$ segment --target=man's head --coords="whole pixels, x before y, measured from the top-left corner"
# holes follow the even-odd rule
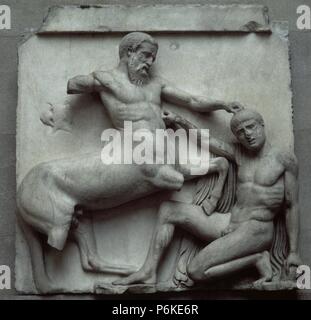
[[[158,45],[154,38],[149,35],[145,33],[139,32],[133,32],[126,35],[121,41],[119,48],[119,52],[120,60],[126,62],[127,64],[130,80],[138,84],[147,82],[145,81],[149,79],[149,70],[156,58],[158,47]]]
[[[234,134],[240,143],[246,148],[251,151],[259,151],[263,147],[266,138],[265,134],[264,125],[264,121],[261,115],[257,112],[253,110],[249,109],[243,109],[233,115],[230,125],[231,125],[231,129]]]

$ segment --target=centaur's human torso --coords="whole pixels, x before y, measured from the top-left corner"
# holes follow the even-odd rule
[[[99,92],[102,101],[108,111],[112,122],[115,128],[122,130],[125,121],[131,121],[134,131],[138,129],[147,129],[151,131],[158,129],[165,129],[165,125],[161,115],[162,111],[161,102],[161,92],[162,86],[161,81],[157,78],[149,80],[151,81],[141,87],[131,83],[126,75],[117,70],[114,70],[110,72],[96,72],[95,77],[103,86],[102,92]]]

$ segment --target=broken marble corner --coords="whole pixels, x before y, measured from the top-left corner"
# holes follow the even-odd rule
[[[266,10],[262,7],[239,6],[234,9],[235,14],[230,14],[230,8],[221,6],[217,15],[217,6],[213,6],[213,14],[219,17],[226,12],[225,28],[217,21],[210,19],[208,27],[202,23],[201,6],[193,6],[192,18],[186,19],[180,14],[176,16],[176,33],[166,33],[172,29],[172,22],[167,18],[150,30],[150,21],[157,18],[151,7],[148,18],[140,20],[139,31],[159,31],[156,35],[160,48],[155,67],[159,73],[187,91],[222,99],[239,101],[260,111],[267,121],[268,136],[273,143],[293,147],[293,137],[288,44],[282,24],[276,24],[271,35]],[[100,136],[102,129],[111,126],[101,105],[92,96],[84,95],[71,102],[74,107],[73,121],[68,122],[68,130],[52,130],[43,123],[49,117],[41,118],[42,114],[49,114],[49,102],[66,103],[66,85],[69,78],[78,74],[87,74],[100,68],[107,70],[118,63],[118,45],[122,36],[117,33],[132,31],[133,24],[128,23],[116,30],[116,35],[110,36],[106,29],[98,30],[105,7],[95,8],[64,7],[56,9],[54,17],[49,16],[40,32],[40,37],[33,36],[19,48],[19,92],[17,146],[17,168],[18,186],[21,180],[34,165],[53,159],[77,155],[97,149],[100,145]],[[162,195],[157,195],[111,210],[108,219],[94,219],[94,231],[100,256],[110,263],[122,265],[127,262],[140,268],[146,255],[156,219],[158,206],[166,197]],[[57,286],[62,286],[63,292],[98,293],[122,293],[127,289],[110,285],[116,277],[105,274],[93,274],[82,270],[77,246],[70,241],[62,253],[48,248],[44,252],[48,274]],[[16,248],[16,289],[25,293],[36,293],[33,280],[28,248],[21,230],[17,227]],[[159,280],[161,284],[157,288],[145,286],[128,288],[133,292],[146,292],[184,290],[180,288],[175,288],[171,280],[176,268],[180,239],[176,239],[170,248],[166,258],[159,270]],[[229,141],[232,137],[219,126],[223,120],[216,114],[210,119],[175,109],[179,113],[202,127],[209,127],[214,134]],[[265,36],[247,32],[241,35],[241,27],[253,21],[264,27]],[[193,186],[189,183],[181,193],[173,195],[173,199],[192,202]],[[186,23],[188,29],[200,31],[194,34],[178,33],[186,28],[181,23]],[[91,18],[97,9],[101,11],[97,26]],[[221,31],[228,31],[230,20],[232,32],[224,35]],[[109,13],[117,16],[118,5]],[[93,33],[105,33],[96,37],[87,37]],[[193,51],[202,53],[193,59]],[[44,35],[55,32],[56,36],[48,37]],[[203,6],[208,17],[208,6]],[[248,9],[252,16],[242,11]],[[111,24],[112,31],[118,27]],[[65,34],[58,38],[57,32]],[[211,36],[207,31],[216,31]]]

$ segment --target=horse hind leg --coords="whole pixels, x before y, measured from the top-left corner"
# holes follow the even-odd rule
[[[49,277],[46,271],[46,267],[45,260],[42,243],[43,239],[42,239],[40,234],[31,226],[24,221],[23,221],[21,217],[17,218],[18,223],[22,230],[29,248],[33,277],[34,281],[37,291],[41,294],[47,294],[59,292],[64,291],[60,288],[57,288],[53,283]]]

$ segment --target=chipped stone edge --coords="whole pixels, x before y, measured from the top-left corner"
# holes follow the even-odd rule
[[[65,9],[87,9],[96,8],[100,9],[107,8],[123,9],[128,8],[165,8],[170,9],[187,7],[190,8],[210,8],[214,9],[217,8],[221,9],[230,8],[251,8],[261,10],[264,22],[264,26],[255,21],[250,21],[244,25],[243,25],[238,28],[226,29],[220,30],[207,28],[206,30],[202,29],[194,30],[187,30],[180,28],[181,30],[168,28],[154,29],[147,27],[143,30],[150,33],[155,32],[159,32],[163,33],[168,32],[181,33],[192,32],[213,32],[222,33],[226,32],[243,33],[249,33],[253,32],[258,33],[271,33],[271,28],[269,18],[269,11],[268,7],[263,5],[243,4],[229,4],[225,5],[209,4],[173,4],[175,5],[167,4],[161,4],[149,5],[151,4],[133,5],[104,4],[106,5],[56,5],[49,8],[41,26],[36,33],[39,35],[62,34],[87,34],[91,33],[102,34],[117,32],[115,33],[138,31],[136,28],[120,28],[119,30],[115,30],[108,28],[104,29],[76,30],[49,30],[50,25],[57,16],[60,10]]]
[[[294,106],[293,102],[294,92],[293,88],[292,67],[292,54],[291,47],[289,39],[289,25],[288,21],[284,21],[280,20],[281,21],[272,21],[271,26],[272,33],[278,36],[279,38],[287,44],[287,49],[289,66],[290,80],[289,87],[291,95],[291,111],[292,129],[294,137],[293,142],[293,150],[295,147],[295,135],[294,118],[295,114],[294,113]]]

